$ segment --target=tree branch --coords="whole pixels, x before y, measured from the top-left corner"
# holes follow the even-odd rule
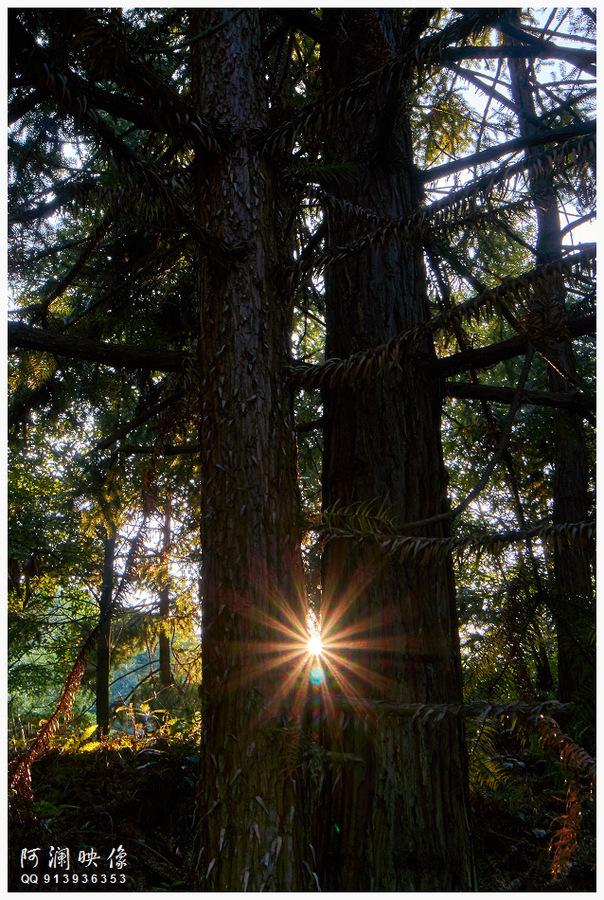
[[[106,449],[146,422],[158,413],[162,411],[169,405],[175,401],[175,395],[172,394],[156,404],[145,409],[128,422],[118,428],[110,435],[95,444],[94,450],[101,450]]]
[[[441,58],[445,63],[471,59],[524,58],[548,58],[559,59],[587,72],[591,75],[596,75],[594,63],[596,56],[595,51],[561,47],[545,42],[538,42],[538,45],[521,47],[513,45],[506,45],[482,47],[478,46],[450,47],[443,52]],[[498,28],[504,29],[502,25],[498,23]]]
[[[200,444],[181,443],[183,444],[172,444],[163,446],[160,444],[153,445],[153,444],[142,445],[136,444],[124,444],[122,450],[127,453],[136,454],[146,454],[162,456],[187,455],[192,455],[200,451]]]
[[[446,378],[473,369],[487,368],[501,362],[526,353],[530,342],[526,336],[518,335],[507,340],[481,348],[464,351],[430,362],[428,366],[430,372],[433,376]],[[596,321],[595,313],[569,318],[566,323],[566,329],[572,338],[595,333]]]
[[[556,58],[568,62],[577,68],[585,71],[594,76],[596,75],[596,55],[595,51],[560,46],[528,33],[510,21],[503,19],[498,24],[498,29],[512,40],[520,40],[531,47],[536,51],[534,55],[544,58]]]
[[[595,411],[596,407],[595,397],[591,397],[581,392],[561,392],[524,390],[520,399],[521,404],[527,404],[570,409],[578,412]],[[507,404],[512,402],[515,394],[514,389],[490,385],[485,385],[470,383],[446,382],[443,386],[443,396],[459,399],[473,399]]]
[[[482,82],[478,76],[480,73],[473,72],[456,64],[452,63],[448,66],[463,79],[475,87],[488,97],[492,98],[504,106],[515,112],[516,112],[516,107],[512,100],[496,90],[495,85],[490,86]],[[533,122],[539,125],[539,120],[535,118]]]
[[[519,137],[493,147],[488,148],[460,159],[453,160],[445,164],[432,167],[425,171],[419,173],[420,180],[425,183],[442,178],[476,165],[491,162],[506,154],[526,149],[530,147],[595,133],[595,119],[585,123],[579,123],[566,127],[541,131],[529,137]]]
[[[69,182],[49,188],[47,193],[55,194],[53,199],[38,204],[32,207],[19,206],[9,213],[9,225],[25,223],[50,216],[63,206],[75,201],[81,200],[96,187],[99,183],[91,179],[74,182]]]
[[[137,76],[136,86],[143,95],[143,102],[139,103],[118,92],[105,90],[77,75],[67,67],[59,68],[56,60],[37,44],[27,30],[15,19],[13,25],[27,48],[24,76],[32,83],[42,96],[50,94],[72,114],[87,118],[91,122],[98,122],[97,109],[101,109],[117,117],[131,122],[138,128],[170,134],[183,133],[209,151],[218,152],[220,146],[207,123],[201,120],[178,93],[139,60],[135,62],[129,57],[123,47],[101,28],[96,31],[99,38],[98,49],[102,53],[103,44],[110,54],[119,57],[120,65],[113,65],[116,70],[132,79],[134,72]]]
[[[20,323],[8,322],[8,353],[21,349],[31,350],[50,353],[54,355],[102,363],[116,368],[139,369],[155,371],[176,372],[181,370],[188,355],[181,351],[144,349],[129,345],[107,343],[82,337],[68,337]]]

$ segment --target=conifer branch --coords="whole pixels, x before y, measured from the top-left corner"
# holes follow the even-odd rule
[[[595,397],[589,396],[579,391],[564,392],[523,390],[520,400],[520,404],[525,404],[568,409],[581,412],[595,412],[596,408]],[[472,399],[507,404],[512,402],[514,394],[514,389],[494,385],[454,382],[444,382],[443,391],[444,396],[457,399]]]
[[[540,58],[547,59],[556,59],[570,63],[574,66],[595,76],[596,72],[594,64],[596,57],[595,51],[564,47],[548,42],[541,42],[540,45],[534,45],[530,47],[506,44],[495,46],[473,46],[451,47],[442,53],[441,59],[444,63],[462,60],[475,59],[525,58],[530,59]],[[503,31],[505,26],[498,22],[498,28]]]
[[[413,560],[421,564],[429,564],[451,553],[473,553],[480,556],[486,553],[498,556],[511,545],[537,540],[554,542],[561,546],[566,542],[579,542],[592,545],[595,537],[595,520],[586,520],[574,523],[561,523],[503,532],[480,532],[464,537],[440,538],[421,536],[421,537],[390,533],[370,532],[356,528],[353,522],[350,527],[323,526],[320,520],[312,520],[307,525],[307,530],[318,532],[321,545],[333,540],[350,540],[369,543],[380,548],[383,553],[403,561]]]
[[[264,148],[269,152],[281,152],[292,146],[302,132],[309,133],[317,131],[326,120],[332,121],[341,116],[350,115],[353,110],[362,109],[367,102],[369,93],[378,87],[383,90],[397,81],[402,75],[416,69],[421,76],[422,70],[447,61],[455,62],[459,59],[516,55],[538,57],[544,54],[569,61],[569,54],[582,65],[592,65],[594,54],[590,51],[578,51],[571,48],[561,48],[550,43],[530,49],[514,47],[477,48],[455,47],[448,46],[479,34],[488,25],[500,25],[501,11],[496,8],[466,11],[438,33],[428,36],[373,71],[351,82],[347,88],[324,96],[310,104],[288,122],[275,129],[267,138]],[[480,161],[490,161],[514,149],[524,149],[526,142],[512,148],[506,145],[483,151]],[[422,175],[424,180],[432,180],[444,176],[435,173],[444,166],[431,169]],[[470,158],[452,171],[457,171],[475,163]],[[564,136],[569,137],[586,132],[569,131]],[[547,136],[541,143],[548,142]],[[557,136],[548,140],[558,140]]]
[[[34,84],[40,97],[50,96],[68,112],[80,117],[88,112],[91,123],[100,122],[97,111],[102,110],[118,118],[125,119],[140,129],[168,133],[185,134],[205,149],[213,153],[220,152],[220,145],[208,124],[202,120],[170,86],[139,60],[134,61],[120,41],[105,34],[102,28],[87,27],[88,41],[93,40],[97,63],[105,56],[110,73],[118,71],[140,90],[146,102],[140,104],[115,91],[109,92],[86,80],[67,68],[60,68],[52,57],[34,41],[18,20],[14,19],[12,26],[28,49],[25,58],[25,78]],[[13,109],[13,117],[22,114],[19,107]]]
[[[147,406],[129,421],[118,427],[114,432],[97,442],[94,447],[94,451],[104,450],[108,448],[164,410],[176,401],[176,394],[171,394],[151,406]]]
[[[329,206],[351,217],[364,219],[371,222],[374,227],[346,245],[332,248],[314,261],[313,268],[319,272],[364,250],[379,243],[383,245],[389,238],[395,237],[401,241],[426,245],[430,243],[435,232],[440,238],[471,226],[476,229],[493,229],[502,223],[506,224],[510,214],[523,208],[531,202],[530,197],[522,197],[504,206],[492,207],[489,197],[483,196],[484,204],[480,206],[470,200],[458,205],[458,209],[439,210],[433,217],[430,207],[420,211],[409,217],[385,219],[369,210],[349,203],[330,194],[324,194],[323,198]]]
[[[534,51],[539,51],[538,55],[542,58],[556,58],[568,62],[576,68],[587,71],[595,76],[596,51],[567,47],[562,47],[535,35],[529,33],[503,16],[497,24],[498,30],[513,40],[521,41],[530,46]]]
[[[98,188],[99,184],[97,180],[89,179],[69,182],[51,187],[47,192],[54,194],[53,199],[31,206],[22,205],[9,212],[8,221],[10,225],[23,224],[51,216],[63,207],[82,202],[92,192]]]
[[[495,146],[474,153],[438,166],[434,166],[419,174],[421,179],[425,183],[435,181],[474,166],[491,162],[505,155],[532,147],[560,141],[564,142],[570,139],[595,134],[595,119],[584,123],[578,123],[556,129],[547,129],[529,136],[519,137]]]
[[[331,249],[314,261],[309,257],[305,262],[305,266],[319,271],[390,237],[395,235],[401,240],[429,244],[436,234],[440,240],[447,235],[468,227],[493,229],[499,225],[506,229],[509,214],[533,203],[528,194],[502,206],[510,182],[522,173],[526,179],[573,165],[580,166],[595,159],[595,134],[590,133],[578,139],[568,141],[536,157],[524,157],[513,165],[508,164],[475,180],[461,189],[406,218],[386,219],[373,210],[358,206],[327,192],[322,192],[317,195],[326,205],[351,218],[368,222],[372,227],[349,244]],[[500,191],[497,201],[501,205],[493,206],[493,194],[498,187]]]
[[[596,148],[596,137],[594,132],[575,139],[571,139],[536,156],[524,156],[514,164],[506,163],[494,170],[472,181],[460,189],[449,193],[441,200],[436,201],[427,207],[426,212],[435,228],[439,226],[442,217],[461,212],[469,206],[471,208],[480,201],[487,201],[495,188],[505,186],[519,175],[523,175],[527,181],[534,176],[539,176],[572,165],[581,166],[588,162],[595,162]]]
[[[79,89],[79,84],[73,75],[57,71],[42,49],[33,43],[25,29],[16,21],[16,25],[25,35],[30,47],[28,55],[28,66],[40,90],[49,93],[59,108],[79,121],[94,135],[109,152],[114,163],[131,182],[141,190],[157,196],[176,221],[185,227],[199,243],[205,252],[210,253],[224,265],[230,265],[234,257],[247,248],[240,245],[228,245],[198,223],[188,203],[188,197],[184,194],[175,178],[167,180],[146,163],[130,148],[91,104],[88,97]],[[175,124],[184,127],[190,121],[185,110],[176,112]],[[150,78],[158,93],[153,99],[161,105],[163,92],[147,72],[145,85]],[[198,123],[193,122],[195,133],[203,134],[203,130]],[[210,142],[214,151],[218,148],[214,142]]]
[[[519,355],[528,346],[528,337],[524,335],[483,350],[470,351],[437,360],[430,357],[429,346],[424,342],[428,336],[449,329],[453,323],[477,318],[479,314],[491,311],[502,301],[513,300],[518,303],[525,303],[531,299],[535,290],[546,291],[550,285],[558,284],[559,275],[571,273],[575,268],[591,270],[595,257],[595,247],[589,247],[571,256],[540,266],[518,277],[505,279],[495,288],[489,288],[466,302],[457,305],[423,324],[404,331],[385,344],[356,353],[345,359],[332,359],[317,365],[308,364],[291,366],[288,371],[293,385],[307,389],[338,386],[371,379],[390,368],[400,366],[403,355],[411,349],[416,351],[423,349],[426,356],[422,363],[435,375],[447,376],[473,367],[477,368]],[[563,334],[572,333],[571,319],[567,318],[563,326]],[[593,324],[592,317],[585,317],[589,322],[578,325],[580,329]],[[484,363],[479,362],[483,353]]]
[[[291,148],[301,133],[315,133],[327,121],[333,122],[336,118],[350,115],[352,111],[362,109],[369,101],[370,92],[377,90],[388,92],[391,86],[395,85],[403,74],[432,65],[440,60],[448,44],[463,40],[480,33],[482,29],[498,20],[498,11],[490,9],[473,10],[463,17],[459,17],[439,32],[407,47],[402,54],[395,56],[369,73],[355,79],[345,88],[323,96],[304,107],[295,117],[272,131],[265,140],[264,149],[270,153],[279,153]]]
[[[461,502],[446,515],[447,519],[453,520],[471,504],[480,494],[489,481],[497,465],[506,451],[511,434],[516,414],[520,407],[523,394],[534,356],[534,349],[529,347],[517,385],[513,392],[507,418],[501,429],[496,447],[476,484]],[[429,523],[429,519],[424,522],[417,523],[417,528]]]
[[[472,370],[488,368],[506,360],[512,359],[525,353],[531,341],[530,335],[517,335],[507,340],[479,348],[463,351],[433,360],[429,365],[429,371],[435,377],[446,378]],[[567,317],[558,335],[559,339],[566,339],[595,334],[596,326],[596,314],[587,314]]]
[[[74,263],[66,273],[56,284],[35,310],[35,317],[46,321],[46,314],[54,302],[61,297],[77,277],[104,237],[110,225],[110,219],[106,216],[93,231],[85,246]]]
[[[8,353],[21,349],[50,353],[54,355],[102,363],[110,366],[129,369],[139,369],[155,371],[177,372],[182,370],[188,355],[180,351],[146,349],[124,344],[107,343],[83,337],[67,336],[21,323],[8,322]]]

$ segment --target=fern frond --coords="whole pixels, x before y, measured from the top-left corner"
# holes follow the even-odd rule
[[[581,825],[582,805],[578,789],[572,782],[568,787],[565,812],[559,819],[559,825],[556,829],[550,841],[549,850],[553,854],[550,866],[550,871],[553,880],[557,880],[567,874],[572,864],[572,858],[578,848],[578,835]]]
[[[509,773],[497,759],[497,739],[500,733],[500,729],[495,721],[483,719],[479,722],[475,733],[470,740],[469,759],[469,777],[471,790],[487,790],[491,792],[497,792],[507,785],[505,781],[509,781]]]
[[[557,754],[562,765],[572,778],[592,787],[595,783],[596,767],[595,760],[572,738],[564,733],[555,719],[550,716],[546,709],[541,712],[525,716],[523,721],[536,731],[543,746],[550,751]]]

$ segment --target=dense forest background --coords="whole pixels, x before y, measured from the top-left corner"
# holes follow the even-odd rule
[[[75,860],[89,848],[126,850],[128,890],[590,890],[594,888],[595,614],[593,571],[595,541],[595,11],[590,9],[29,9],[9,10],[9,557],[8,561],[10,884],[26,891],[23,874],[37,873],[50,890],[95,887]],[[49,865],[49,848],[70,847],[71,869]],[[37,867],[22,851],[42,847]]]

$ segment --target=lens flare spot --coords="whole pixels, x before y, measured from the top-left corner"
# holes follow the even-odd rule
[[[309,679],[311,684],[317,686],[322,684],[325,679],[325,675],[323,670],[321,666],[313,666],[312,670],[311,668]]]

